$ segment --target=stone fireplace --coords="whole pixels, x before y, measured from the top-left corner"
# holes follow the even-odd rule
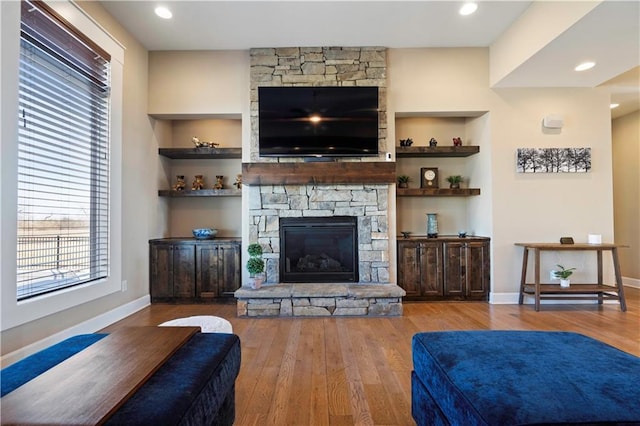
[[[238,300],[238,316],[291,315],[398,315],[402,313],[401,298],[405,292],[390,281],[389,265],[388,202],[389,184],[372,183],[363,178],[361,182],[353,184],[326,184],[321,182],[301,185],[271,184],[251,184],[244,187],[249,203],[249,241],[261,243],[265,252],[267,285],[259,290],[240,289],[235,293]],[[258,157],[258,86],[379,86],[379,157],[343,160],[351,162],[383,161],[387,150],[386,85],[386,49],[381,47],[293,47],[251,49],[250,91],[251,103],[251,161],[257,163],[302,161],[302,159],[281,158],[279,159]],[[350,276],[328,274],[322,282],[309,283],[296,272],[283,278],[283,270],[293,270],[283,251],[281,223],[297,217],[303,222],[321,224],[330,221],[337,217],[348,217],[354,219],[356,231]]]

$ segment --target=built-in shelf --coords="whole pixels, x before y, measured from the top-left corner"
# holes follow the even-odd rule
[[[194,191],[190,190],[179,191],[173,190],[159,190],[157,195],[164,197],[239,197],[243,194],[241,189],[203,189]]]
[[[172,159],[240,159],[242,156],[242,148],[159,148],[159,154],[165,157]]]
[[[467,157],[479,153],[480,147],[478,146],[443,146],[439,147],[423,146],[414,146],[406,147],[398,146],[396,149],[396,158],[409,157]]]
[[[458,189],[442,188],[397,188],[396,193],[397,196],[417,196],[421,197],[430,196],[469,196],[480,195],[480,189],[476,188],[462,188]]]
[[[336,184],[385,184],[394,183],[396,179],[395,168],[395,163],[391,162],[298,162],[294,163],[242,163],[243,184],[254,185],[293,185]]]

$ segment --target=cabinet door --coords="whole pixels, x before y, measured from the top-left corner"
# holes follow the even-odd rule
[[[150,272],[149,276],[151,301],[173,297],[173,245],[161,244],[150,244]]]
[[[210,244],[198,246],[197,297],[205,299],[233,295],[234,291],[240,287],[240,244],[230,243],[221,243],[217,244]]]
[[[467,245],[466,254],[467,275],[466,280],[466,295],[468,299],[486,300],[488,295],[490,280],[490,263],[489,242],[474,242]]]
[[[442,296],[443,292],[442,281],[442,261],[441,244],[436,242],[398,241],[398,285],[404,289],[407,297],[434,296]]]
[[[489,259],[489,242],[451,242],[445,244],[444,292],[446,296],[469,299],[486,300],[488,294],[490,262]]]
[[[219,262],[218,266],[220,280],[219,283],[219,296],[233,296],[234,292],[241,286],[241,247],[240,243],[234,243],[232,244],[222,244],[219,249]]]
[[[405,290],[407,297],[415,297],[420,295],[421,282],[420,263],[419,245],[417,242],[409,241],[398,241],[398,285]]]
[[[466,250],[466,243],[452,242],[444,243],[444,296],[460,299],[464,297],[466,285],[465,284],[467,273],[466,260],[465,256]]]
[[[442,244],[438,242],[421,242],[419,246],[419,252],[421,276],[421,296],[443,296],[443,290],[442,249]]]
[[[195,246],[192,244],[175,244],[173,248],[173,296],[179,298],[193,298],[195,294]]]

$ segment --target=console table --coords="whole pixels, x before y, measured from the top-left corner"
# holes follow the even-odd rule
[[[540,299],[571,300],[582,300],[586,299],[593,300],[597,299],[599,304],[602,304],[604,299],[613,299],[619,301],[621,311],[626,311],[626,305],[617,249],[624,246],[613,244],[570,244],[548,243],[516,243],[514,245],[524,247],[519,299],[519,304],[523,303],[524,293],[535,296],[535,310],[540,311]],[[585,284],[572,284],[568,287],[562,287],[556,284],[546,284],[540,282],[540,254],[543,251],[596,251],[597,267],[597,283]],[[611,251],[616,281],[615,285],[607,285],[603,283],[603,251]],[[534,255],[534,283],[526,283],[527,269],[530,249]]]

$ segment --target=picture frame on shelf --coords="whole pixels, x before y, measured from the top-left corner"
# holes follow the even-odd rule
[[[438,168],[430,167],[424,167],[420,169],[421,181],[421,188],[439,188],[439,177]]]

